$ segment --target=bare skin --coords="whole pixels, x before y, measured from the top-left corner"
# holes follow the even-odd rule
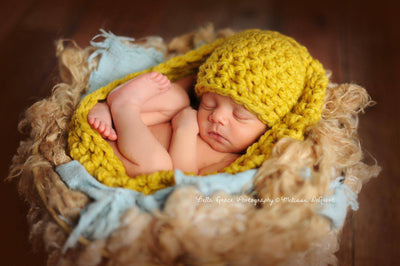
[[[193,83],[193,78],[188,78],[171,84],[166,77],[156,72],[152,72],[138,77],[113,90],[109,95],[106,102],[98,103],[88,114],[88,123],[106,139],[122,162],[129,176],[135,176],[142,173],[146,174],[162,170],[171,170],[177,168],[185,172],[200,174],[219,171],[226,167],[239,157],[242,150],[235,149],[231,143],[237,143],[236,139],[231,139],[229,135],[235,136],[236,132],[242,127],[249,132],[260,131],[249,137],[245,134],[246,142],[241,146],[251,144],[261,134],[265,131],[265,126],[252,114],[247,117],[246,123],[239,123],[233,115],[233,110],[240,108],[230,98],[218,95],[214,97],[208,96],[208,110],[203,103],[198,112],[190,108],[187,92]],[[215,98],[219,107],[214,111],[209,108],[211,99]],[[239,137],[244,134],[239,132]],[[252,125],[247,121],[253,121]]]
[[[189,77],[169,86],[169,81],[165,84],[167,88],[164,94],[161,89],[159,94],[155,95],[141,105],[141,117],[145,125],[150,126],[169,121],[179,111],[190,104],[187,94],[187,91],[193,81],[193,77]],[[112,122],[112,116],[109,104],[110,98],[115,98],[115,92],[124,85],[124,91],[128,90],[145,80],[142,76],[140,79],[131,80],[121,85],[113,90],[106,102],[99,102],[91,109],[88,115],[88,121],[91,126],[101,134],[103,138],[114,141],[118,138]],[[153,77],[154,73],[145,74],[144,77]],[[119,93],[120,97],[129,96]],[[171,90],[167,89],[171,86]]]

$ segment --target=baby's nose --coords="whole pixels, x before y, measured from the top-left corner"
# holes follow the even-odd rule
[[[218,108],[219,109],[216,109],[211,113],[209,117],[212,122],[221,124],[222,125],[226,125],[226,124],[228,120],[228,116],[226,111]]]

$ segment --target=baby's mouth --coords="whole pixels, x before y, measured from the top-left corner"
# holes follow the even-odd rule
[[[217,140],[219,142],[228,142],[228,140],[217,132],[215,131],[209,131],[208,134],[211,138]]]

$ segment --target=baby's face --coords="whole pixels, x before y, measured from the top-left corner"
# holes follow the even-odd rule
[[[266,129],[266,125],[259,120],[256,115],[255,115],[242,106],[234,102],[230,97],[224,96],[214,93],[205,93],[202,97],[198,112],[198,118],[199,132],[201,137],[205,141],[215,150],[220,152],[241,153],[264,133]]]

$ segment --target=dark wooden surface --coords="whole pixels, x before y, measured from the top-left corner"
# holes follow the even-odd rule
[[[268,0],[264,1],[172,0],[115,1],[97,0],[19,0],[13,1],[2,1],[0,5],[0,80],[2,96],[1,113],[2,127],[1,176],[6,178],[11,159],[22,136],[16,133],[17,123],[23,110],[36,101],[49,95],[52,87],[57,81],[57,70],[54,41],[60,38],[73,38],[83,47],[89,45],[89,40],[98,33],[99,28],[110,30],[116,34],[138,37],[156,34],[167,39],[194,30],[212,21],[217,29],[227,27],[235,29],[257,28],[277,30],[293,37],[308,47],[311,53],[323,63],[325,67],[333,71],[333,80],[337,82],[353,82],[364,86],[378,104],[360,118],[360,134],[363,146],[375,157],[383,168],[381,175],[367,184],[363,189],[359,198],[360,210],[349,217],[346,221],[339,254],[340,265],[400,265],[400,233],[399,228],[400,190],[400,121],[399,116],[400,100],[399,9],[396,1],[309,1],[305,0],[295,1]],[[1,182],[0,187],[2,219],[0,229],[0,260],[2,265],[45,265],[44,253],[33,253],[29,244],[26,220],[27,206],[17,195],[15,182]]]

